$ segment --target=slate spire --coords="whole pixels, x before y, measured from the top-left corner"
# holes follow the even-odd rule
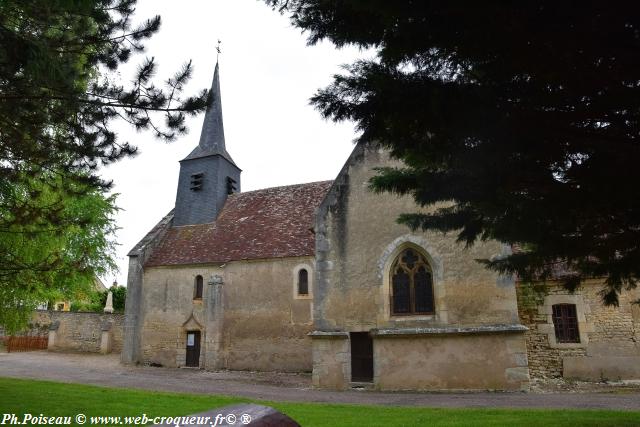
[[[240,179],[241,171],[226,150],[222,116],[219,75],[219,66],[217,62],[210,93],[211,102],[206,111],[198,146],[184,159],[180,163],[180,170],[173,221],[173,226],[177,226],[213,223],[222,209],[229,195],[240,191]]]
[[[227,151],[225,145],[224,128],[223,123],[219,76],[219,65],[217,61],[215,68],[210,94],[212,101],[206,111],[203,123],[199,144],[184,160],[192,159],[214,155],[220,155],[235,165],[235,163]]]

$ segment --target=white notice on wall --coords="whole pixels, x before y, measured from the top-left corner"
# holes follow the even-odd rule
[[[187,346],[194,346],[195,340],[195,334],[190,333],[187,337]]]

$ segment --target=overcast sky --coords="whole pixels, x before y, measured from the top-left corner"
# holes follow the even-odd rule
[[[273,11],[260,0],[139,0],[135,22],[157,15],[162,17],[161,30],[146,44],[148,56],[154,56],[158,66],[158,81],[163,81],[191,58],[195,67],[193,78],[187,90],[192,93],[210,86],[216,59],[215,47],[219,38],[222,42],[220,61],[220,75],[224,125],[227,150],[242,170],[241,182],[243,191],[291,184],[334,179],[353,147],[353,141],[356,135],[351,123],[336,124],[326,121],[309,105],[308,100],[318,89],[330,83],[332,75],[341,71],[340,66],[364,55],[356,49],[337,49],[328,43],[311,47],[306,45],[306,37],[290,25],[287,18]],[[150,132],[137,133],[125,124],[118,125],[119,137],[139,147],[139,154],[109,166],[102,171],[103,178],[114,180],[114,192],[119,193],[118,204],[122,209],[117,218],[119,228],[117,261],[121,272],[102,278],[107,286],[117,279],[119,284],[126,284],[128,259],[125,254],[174,206],[179,170],[179,163],[198,143],[203,115],[189,121],[190,133],[169,144],[156,140]],[[132,79],[134,70],[130,67],[121,69],[121,79]],[[133,57],[131,66],[140,62],[143,57]]]

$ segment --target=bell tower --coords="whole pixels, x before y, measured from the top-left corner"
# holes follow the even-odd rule
[[[226,200],[228,195],[240,191],[240,177],[241,171],[226,150],[222,114],[219,77],[219,65],[216,63],[210,94],[211,102],[206,111],[198,146],[184,159],[180,161],[180,172],[174,214],[173,225],[177,226],[209,223],[215,221]]]

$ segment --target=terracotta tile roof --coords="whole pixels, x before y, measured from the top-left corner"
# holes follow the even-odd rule
[[[160,238],[161,238],[166,231],[170,225],[173,218],[174,211],[173,209],[158,222],[129,252],[127,255],[130,256],[139,256],[143,254],[144,250],[149,248],[153,248],[153,244]]]
[[[303,256],[312,256],[315,252],[315,241],[313,233],[309,230],[314,226],[314,213],[329,189],[331,181],[311,183],[272,188],[230,195],[215,223],[175,227],[170,228],[145,265],[152,266],[210,263],[240,260]]]

